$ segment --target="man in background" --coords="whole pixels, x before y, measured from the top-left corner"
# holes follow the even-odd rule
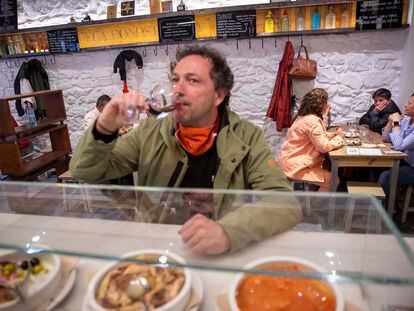
[[[90,125],[94,123],[94,122],[101,114],[105,106],[111,99],[108,95],[103,95],[98,98],[96,103],[96,107],[85,115],[84,120],[84,128],[87,129]]]

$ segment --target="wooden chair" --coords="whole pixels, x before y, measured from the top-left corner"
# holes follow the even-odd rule
[[[382,188],[379,184],[375,183],[359,182],[347,182],[348,193],[352,194],[361,195],[372,195],[376,197],[380,200],[386,199],[386,196]],[[364,229],[369,229],[368,219],[366,224],[359,224],[352,221],[354,215],[363,216],[369,216],[369,213],[366,211],[360,211],[356,212],[355,207],[356,199],[351,197],[349,206],[345,214],[345,232],[350,232],[351,228]],[[379,215],[374,215],[375,219],[375,229],[377,233],[381,233],[381,219]]]
[[[406,222],[407,214],[409,212],[414,212],[414,206],[410,206],[409,207],[412,194],[413,189],[413,185],[409,185],[407,188],[405,195],[403,206],[402,214],[402,218],[401,219],[402,223]]]

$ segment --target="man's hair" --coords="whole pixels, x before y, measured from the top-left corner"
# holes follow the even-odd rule
[[[372,98],[375,100],[376,97],[381,97],[387,100],[390,100],[392,95],[390,90],[384,88],[380,88],[373,93]]]
[[[315,114],[321,118],[322,118],[324,106],[327,104],[328,98],[328,93],[324,89],[320,88],[314,88],[303,97],[301,104],[298,111],[298,116],[304,116],[310,114]]]
[[[102,105],[103,106],[104,106],[112,99],[107,95],[102,95],[97,99],[96,106]]]
[[[226,90],[228,93],[220,106],[223,106],[228,104],[231,93],[231,90],[234,84],[234,76],[224,56],[217,50],[213,48],[205,46],[194,45],[190,45],[178,50],[177,49],[176,58],[177,62],[187,56],[195,55],[199,55],[210,60],[213,66],[210,72],[210,76],[214,82],[215,90]]]

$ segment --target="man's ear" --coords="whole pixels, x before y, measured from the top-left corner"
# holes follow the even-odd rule
[[[219,90],[216,90],[216,96],[214,104],[217,108],[223,101],[228,94],[228,91],[227,91],[223,89]]]

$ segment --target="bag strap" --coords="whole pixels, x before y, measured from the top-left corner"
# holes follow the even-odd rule
[[[297,58],[300,58],[301,56],[301,49],[303,48],[305,51],[306,59],[310,59],[309,58],[307,49],[302,43],[300,47],[299,46],[298,54]]]

